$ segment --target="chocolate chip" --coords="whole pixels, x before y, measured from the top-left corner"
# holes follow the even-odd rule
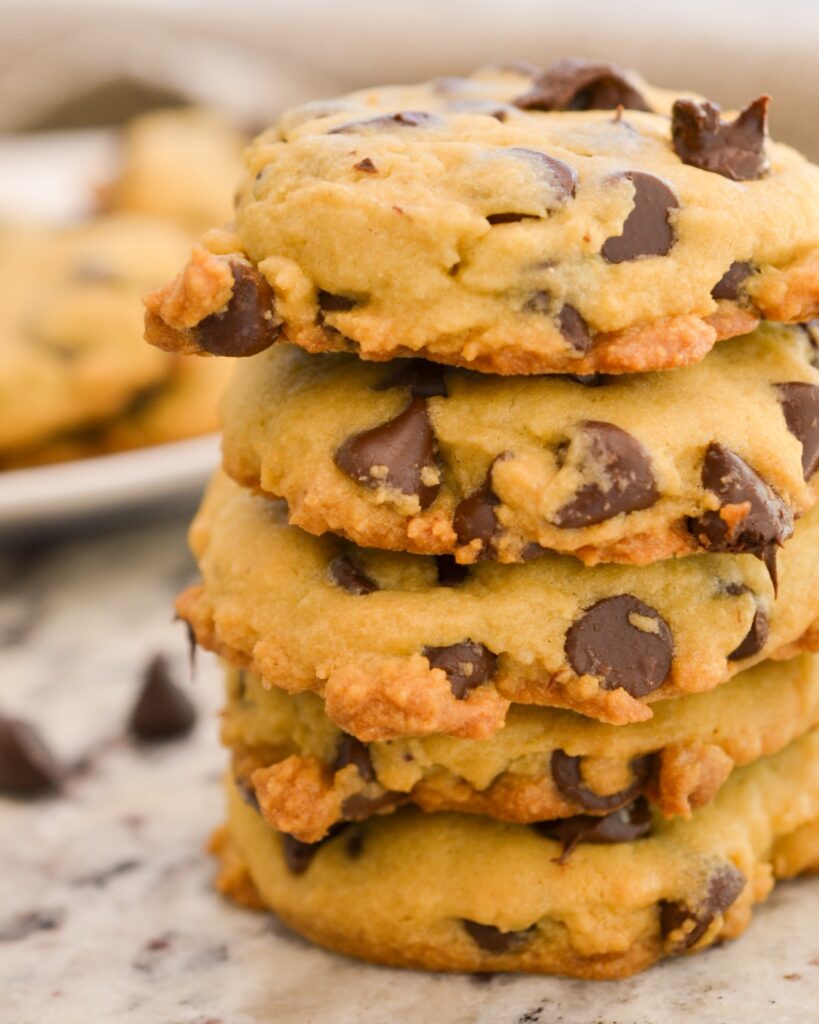
[[[444,670],[453,694],[457,699],[464,699],[469,691],[490,680],[494,676],[497,665],[497,656],[484,645],[470,640],[466,640],[459,643],[441,647],[426,646],[422,652],[430,664],[430,668]]]
[[[440,555],[435,557],[437,580],[440,586],[451,587],[458,586],[466,580],[469,574],[469,570],[468,566],[459,564],[452,555]]]
[[[379,585],[359,566],[347,555],[340,555],[330,563],[329,572],[332,581],[348,593],[355,595],[364,595],[379,591]]]
[[[375,391],[387,390],[394,387],[404,387],[409,389],[412,396],[416,398],[448,397],[448,390],[446,380],[446,370],[444,366],[421,359],[395,360],[383,379],[372,387]]]
[[[329,829],[326,835],[318,841],[313,843],[305,843],[286,833],[280,833],[282,844],[282,853],[286,868],[292,874],[297,876],[305,873],[315,855],[323,845],[338,834],[344,827],[344,823],[337,823]]]
[[[230,262],[234,282],[232,295],[225,310],[206,317],[195,328],[196,339],[201,349],[214,355],[242,357],[250,356],[270,347],[278,338],[281,327],[275,317],[274,295],[264,277],[254,268],[239,262]]]
[[[23,720],[0,716],[0,793],[18,797],[32,797],[54,792],[59,789],[63,773],[60,767],[34,727]]]
[[[345,312],[350,310],[358,304],[358,300],[354,298],[347,296],[335,294],[322,290],[318,290],[317,297],[319,307],[324,312]]]
[[[128,721],[128,730],[142,741],[162,741],[181,737],[192,731],[196,718],[195,709],[190,699],[172,679],[166,659],[160,654],[151,660],[145,671],[143,685]]]
[[[535,823],[532,827],[536,832],[562,843],[562,852],[556,863],[565,863],[578,844],[586,842],[601,844],[615,844],[634,841],[648,835],[651,831],[652,819],[650,808],[643,796],[629,804],[603,816],[581,815]]]
[[[769,633],[769,625],[767,615],[761,607],[757,607],[755,614],[748,632],[741,642],[728,656],[729,661],[738,661],[750,657],[760,652],[764,647],[767,641]]]
[[[371,488],[386,486],[404,493],[417,496],[422,509],[428,508],[438,495],[439,484],[424,481],[424,475],[436,471],[436,442],[429,419],[425,399],[413,398],[405,409],[392,420],[348,438],[335,453],[335,464],[356,482]]]
[[[819,319],[814,319],[805,323],[798,325],[806,336],[811,347],[811,363],[814,367],[819,368]]]
[[[522,109],[547,111],[609,109],[623,108],[641,111],[649,111],[650,107],[633,82],[629,73],[612,63],[590,61],[577,58],[568,58],[556,61],[537,77],[531,90],[511,102]]]
[[[751,263],[742,261],[734,261],[711,292],[711,296],[716,300],[724,300],[737,301],[742,297],[744,284],[755,268]]]
[[[551,189],[554,205],[550,209],[563,205],[570,198],[574,196],[577,182],[577,175],[575,169],[564,162],[541,151],[520,147],[511,147],[498,151],[528,162]]]
[[[361,778],[366,782],[371,782],[375,780],[375,773],[369,751],[366,745],[352,735],[344,733],[339,740],[336,758],[332,765],[333,773],[338,771],[350,764],[355,765]]]
[[[793,382],[776,385],[788,429],[802,443],[802,464],[804,480],[808,480],[819,466],[819,386],[801,382]]]
[[[377,173],[377,168],[371,158],[366,157],[354,165],[354,169],[363,173]]]
[[[371,797],[360,793],[353,794],[344,800],[341,807],[341,812],[345,820],[360,821],[374,815],[387,808],[394,808],[407,800],[405,794],[399,794],[388,791],[376,796]]]
[[[517,213],[500,213],[496,214],[491,214],[486,217],[487,221],[492,225],[520,222],[526,219],[540,219],[537,215]]]
[[[255,788],[250,780],[243,776],[235,776],[234,783],[239,794],[244,802],[255,811],[260,812],[260,806],[257,794]]]
[[[791,510],[773,490],[736,454],[721,444],[714,442],[707,448],[702,471],[703,487],[715,494],[721,505],[720,511],[708,510],[699,517],[688,520],[688,528],[704,548],[716,552],[749,553],[763,559],[776,588],[776,547],[793,533],[793,516]],[[723,518],[725,510],[731,507],[737,518],[737,522],[730,522],[733,517]],[[742,506],[747,506],[747,512],[743,512]]]
[[[567,379],[586,387],[594,388],[603,386],[608,383],[611,379],[610,375],[597,372],[594,373],[581,375],[573,374],[562,375]]]
[[[603,244],[601,252],[606,261],[617,264],[642,257],[667,255],[675,241],[674,232],[669,222],[669,212],[679,206],[678,200],[670,188],[662,181],[651,174],[635,171],[628,171],[616,176],[617,180],[623,178],[632,182],[634,189],[633,207],[624,223],[621,235],[611,237]]]
[[[396,113],[388,114],[343,124],[330,130],[328,134],[380,132],[403,128],[429,128],[436,127],[442,124],[441,119],[433,113],[422,111],[402,111]]]
[[[462,925],[471,938],[481,949],[490,954],[497,955],[505,953],[529,939],[536,926],[524,930],[512,931],[504,931],[492,925],[484,924],[467,919],[462,919]]]
[[[621,687],[634,698],[642,698],[664,684],[670,670],[673,653],[673,638],[666,622],[658,612],[631,595],[623,594],[598,601],[573,623],[566,635],[565,652],[569,663],[579,676],[590,675],[598,678],[603,689],[612,690]],[[644,621],[634,623],[635,616]]]
[[[564,304],[558,315],[558,324],[562,335],[576,351],[583,353],[588,351],[592,343],[592,336],[585,320],[576,308],[569,304]]]
[[[672,109],[672,135],[674,150],[683,162],[699,169],[719,174],[736,181],[758,179],[768,172],[770,165],[765,149],[767,134],[767,111],[770,98],[764,95],[751,103],[730,123],[721,118],[721,107],[709,101],[699,101],[687,98],[677,100]]]
[[[571,500],[554,514],[554,523],[561,528],[581,528],[602,522],[619,514],[645,509],[653,505],[659,497],[649,455],[640,443],[631,435],[620,428],[608,423],[590,421],[583,424],[577,438],[569,448],[579,443],[584,446],[582,459],[579,469],[581,476],[594,481],[581,486]]]
[[[453,525],[459,544],[466,545],[476,540],[481,541],[483,555],[489,553],[494,535],[497,528],[497,519],[494,511],[499,502],[491,487],[492,466],[491,465],[485,479],[481,486],[459,502],[453,513]]]
[[[581,806],[586,810],[612,812],[631,804],[643,791],[648,781],[652,767],[652,758],[648,755],[635,758],[630,762],[632,781],[625,789],[612,794],[602,795],[594,792],[583,783],[580,756],[570,756],[560,749],[555,749],[552,754],[550,765],[555,786],[564,798]]]
[[[705,933],[717,915],[725,912],[736,900],[744,889],[746,882],[744,875],[732,865],[726,864],[715,873],[710,880],[704,901],[698,907],[692,908],[683,901],[660,901],[660,930],[664,939],[669,939],[672,934],[686,928],[685,933],[673,941],[672,952],[679,953],[695,945]]]

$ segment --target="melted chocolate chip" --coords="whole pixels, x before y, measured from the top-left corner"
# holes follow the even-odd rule
[[[611,378],[610,375],[596,372],[594,373],[581,375],[571,374],[564,375],[564,378],[572,381],[581,385],[581,386],[594,388],[603,386],[609,382]]]
[[[345,820],[361,821],[388,808],[392,809],[407,799],[405,795],[387,791],[377,796],[372,797],[359,793],[353,794],[344,800],[341,807],[341,812]]]
[[[598,678],[603,689],[612,690],[621,687],[634,698],[641,698],[654,691],[664,683],[670,671],[673,653],[673,638],[666,622],[658,612],[631,595],[623,594],[598,601],[573,623],[566,635],[565,652],[570,665],[579,676],[590,675]],[[633,617],[639,617],[643,622],[635,623]]]
[[[499,504],[499,500],[491,489],[493,461],[481,486],[457,504],[453,514],[453,527],[460,545],[466,545],[477,539],[482,544],[481,553],[485,555],[489,553],[497,526],[495,507]]]
[[[764,560],[776,588],[775,548],[793,533],[793,516],[791,510],[782,500],[741,458],[721,444],[714,442],[707,449],[703,465],[702,480],[704,488],[715,494],[720,503],[721,511],[708,510],[697,518],[689,519],[688,528],[704,548],[716,552],[749,553]],[[738,507],[736,521],[730,521],[733,517],[723,518],[722,512],[731,506]],[[747,512],[743,512],[742,506],[747,506]]]
[[[438,495],[439,484],[424,482],[425,471],[435,470],[436,441],[429,419],[425,399],[413,398],[405,409],[392,420],[348,438],[335,453],[335,464],[356,482],[371,488],[386,486],[407,494],[417,496],[422,509],[428,508]]]
[[[767,173],[770,167],[766,152],[768,96],[763,96],[754,101],[730,123],[720,117],[721,107],[709,101],[698,101],[686,98],[677,100],[672,109],[672,138],[675,151],[684,163],[706,171],[716,173],[736,181],[758,179]]]
[[[345,312],[351,310],[358,304],[358,300],[352,297],[331,293],[320,289],[317,294],[318,305],[322,312]]]
[[[348,593],[355,595],[364,595],[379,591],[379,585],[359,566],[347,555],[340,555],[330,563],[329,572],[332,581]]]
[[[464,699],[469,691],[487,682],[494,676],[497,665],[497,656],[484,645],[470,640],[466,640],[459,643],[441,647],[426,646],[422,653],[427,659],[431,668],[443,670],[447,677],[453,694],[456,699]]]
[[[629,763],[633,781],[627,788],[616,793],[605,795],[595,793],[583,783],[581,768],[581,757],[568,755],[562,750],[558,749],[553,752],[550,763],[552,776],[556,787],[564,798],[578,804],[587,810],[609,812],[618,810],[632,803],[643,791],[648,781],[652,766],[652,758],[648,755],[635,758]]]
[[[451,587],[458,586],[466,580],[469,574],[469,570],[468,566],[459,564],[452,555],[440,555],[435,557],[437,580],[440,585],[446,587]]]
[[[551,190],[555,205],[552,209],[562,205],[570,198],[574,196],[577,183],[577,175],[575,169],[564,162],[541,151],[518,147],[511,147],[501,151],[525,161],[535,168],[538,174],[547,184]]]
[[[191,731],[196,721],[196,711],[189,697],[172,679],[167,661],[162,655],[156,655],[146,668],[142,687],[128,721],[128,730],[139,739],[145,741],[162,741],[182,737]]]
[[[711,296],[716,300],[723,300],[738,301],[743,295],[743,287],[748,278],[752,274],[754,269],[752,263],[741,261],[734,261],[724,275],[711,291]]]
[[[610,237],[602,246],[601,253],[606,261],[617,264],[642,257],[667,255],[675,241],[674,232],[669,222],[670,211],[680,205],[671,189],[662,181],[651,174],[635,171],[628,171],[616,177],[628,179],[634,186],[634,205],[624,223],[621,235]]]
[[[488,215],[486,218],[491,225],[495,225],[520,222],[526,219],[540,219],[537,215],[518,213],[498,213]]]
[[[306,872],[313,858],[322,846],[336,835],[344,827],[344,823],[338,823],[332,826],[324,837],[315,843],[305,843],[286,833],[280,833],[282,844],[282,853],[287,870],[294,875],[300,875]]]
[[[743,874],[732,865],[726,864],[715,873],[710,880],[705,899],[699,907],[692,908],[682,901],[661,901],[660,906],[660,930],[664,939],[669,939],[672,933],[685,929],[684,934],[673,940],[672,952],[679,953],[695,945],[705,933],[717,915],[725,912],[738,898],[745,886],[746,880]]]
[[[748,632],[741,642],[728,656],[729,661],[739,661],[759,653],[764,647],[767,641],[769,633],[769,625],[767,615],[761,607],[757,607],[755,614]]]
[[[777,385],[777,389],[788,429],[802,443],[802,460],[803,476],[806,481],[810,478],[819,466],[819,386],[801,382],[791,382]]]
[[[230,262],[234,282],[232,295],[225,310],[206,317],[195,328],[196,339],[201,349],[214,355],[241,357],[253,355],[270,347],[278,338],[281,328],[274,315],[274,296],[266,280],[256,269],[239,262]]]
[[[522,109],[548,111],[571,110],[614,109],[620,107],[642,111],[651,110],[646,101],[632,82],[628,73],[614,64],[606,62],[597,62],[575,58],[569,58],[556,61],[537,77],[531,90],[511,102]]]
[[[372,118],[346,123],[330,130],[327,134],[363,133],[387,131],[406,128],[430,128],[439,126],[442,122],[440,118],[433,113],[422,111],[402,111],[396,113],[381,115]]]
[[[650,808],[644,797],[640,797],[632,803],[602,816],[580,815],[536,823],[530,827],[546,837],[562,842],[562,852],[556,863],[565,863],[578,844],[586,842],[601,844],[615,844],[634,841],[648,835],[651,831],[652,819]]]
[[[576,308],[569,304],[564,304],[558,315],[558,325],[562,335],[577,352],[586,353],[592,345],[592,336],[585,320]]]
[[[34,797],[59,790],[62,777],[62,770],[36,730],[27,722],[0,715],[0,793],[20,797]]]
[[[462,925],[471,938],[481,949],[490,954],[497,955],[505,953],[524,942],[529,938],[534,930],[535,926],[523,930],[513,931],[503,931],[495,926],[480,923],[466,919],[462,919]]]
[[[351,735],[343,733],[339,741],[336,758],[332,765],[333,773],[338,771],[350,764],[355,765],[361,778],[367,782],[375,781],[375,773],[367,745]]]
[[[377,391],[386,390],[395,387],[404,387],[409,389],[412,396],[416,398],[448,397],[446,378],[446,370],[444,366],[421,359],[395,360],[383,379],[372,388]]]
[[[377,173],[377,168],[371,158],[366,157],[354,165],[354,169],[363,173]]]
[[[621,513],[627,513],[648,508],[658,500],[659,496],[648,453],[635,438],[620,428],[608,423],[590,421],[583,424],[581,439],[587,445],[580,473],[594,481],[580,487],[573,499],[556,512],[553,522],[561,528],[580,528],[600,523]],[[606,481],[605,487],[600,484],[601,479]]]

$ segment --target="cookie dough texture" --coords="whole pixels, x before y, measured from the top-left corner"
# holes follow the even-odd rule
[[[497,377],[408,360],[384,368],[344,355],[310,356],[291,346],[276,346],[238,364],[223,405],[225,469],[241,484],[288,501],[291,522],[317,535],[331,530],[364,546],[435,554],[454,553],[462,563],[488,557],[507,562],[527,559],[535,546],[576,554],[588,564],[604,561],[645,563],[702,549],[690,523],[714,508],[714,493],[704,485],[703,466],[708,447],[717,444],[738,455],[798,518],[814,503],[819,479],[819,373],[816,349],[807,328],[765,324],[751,335],[722,344],[700,364],[674,372],[577,380],[567,377]],[[345,453],[365,431],[376,432],[367,452],[352,459]],[[799,424],[789,412],[794,399],[806,413]]]
[[[819,659],[807,654],[784,662],[764,662],[711,692],[658,704],[650,721],[617,727],[591,721],[569,711],[512,705],[503,728],[487,740],[434,736],[362,744],[336,727],[326,715],[321,699],[310,693],[290,695],[243,670],[227,667],[229,701],[223,718],[222,739],[232,752],[233,768],[240,784],[254,794],[268,824],[308,844],[322,839],[337,822],[390,812],[409,801],[428,812],[455,810],[523,823],[583,815],[606,816],[646,797],[665,817],[690,816],[693,810],[710,802],[734,769],[778,751],[819,724]]]
[[[590,978],[617,978],[639,971],[662,957],[695,951],[740,934],[749,924],[753,904],[766,898],[775,879],[819,867],[816,824],[819,814],[819,734],[813,731],[778,754],[736,772],[710,806],[698,810],[690,821],[665,821],[655,815],[648,837],[612,845],[581,844],[563,861],[559,844],[534,828],[452,813],[429,815],[410,809],[345,828],[317,847],[298,844],[270,828],[233,785],[229,786],[228,825],[213,844],[228,866],[220,884],[224,891],[246,896],[255,889],[261,901],[291,927],[320,945],[382,963],[446,970],[546,972]]]
[[[819,171],[794,150],[766,139],[764,100],[745,111],[749,151],[734,143],[734,120],[722,120],[714,108],[684,105],[669,119],[675,95],[650,89],[636,79],[622,110],[592,94],[537,101],[545,77],[535,69],[506,67],[414,86],[377,88],[291,110],[250,146],[236,210],[236,236],[210,237],[175,282],[148,299],[148,335],[155,344],[179,350],[248,354],[275,337],[241,343],[199,332],[201,321],[230,313],[231,291],[202,288],[202,265],[212,281],[250,264],[273,294],[264,296],[265,311],[281,335],[311,351],[350,350],[371,361],[410,354],[499,374],[637,372],[697,363],[720,338],[747,333],[760,319],[801,322],[819,314]],[[740,167],[735,155],[750,156],[751,169]],[[700,121],[715,118],[710,135]]]
[[[813,556],[819,539],[819,510],[807,513],[779,554],[778,596],[762,563],[750,555],[703,554],[645,566],[583,565],[572,557],[546,554],[523,565],[503,566],[485,561],[457,574],[446,560],[354,548],[335,536],[315,538],[287,524],[282,504],[254,496],[223,476],[217,475],[191,528],[191,543],[204,581],[181,594],[176,607],[202,644],[291,693],[309,690],[322,694],[331,720],[363,741],[444,733],[470,738],[485,738],[502,727],[510,702],[565,707],[617,725],[649,719],[653,701],[712,689],[743,669],[768,657],[788,657],[818,640],[812,623],[819,617],[819,565]]]

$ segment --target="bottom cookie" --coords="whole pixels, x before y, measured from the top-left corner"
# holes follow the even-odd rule
[[[697,811],[690,821],[667,821],[655,814],[644,838],[618,841],[618,834],[585,837],[566,857],[562,844],[531,827],[455,813],[425,814],[412,808],[340,828],[322,842],[308,846],[272,829],[230,781],[228,823],[213,843],[223,865],[218,887],[247,905],[257,898],[297,932],[327,948],[384,964],[450,971],[522,971],[601,979],[626,977],[665,957],[699,950],[742,933],[750,921],[752,905],[768,896],[774,880],[819,868],[819,730],[814,730],[778,754],[737,771],[710,805]]]

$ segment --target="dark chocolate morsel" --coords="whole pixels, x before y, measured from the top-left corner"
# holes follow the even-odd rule
[[[597,794],[584,784],[582,777],[580,756],[570,756],[560,749],[556,749],[552,754],[550,765],[555,786],[564,798],[577,804],[590,811],[612,812],[631,804],[644,790],[652,770],[652,759],[650,755],[634,758],[629,765],[633,780],[627,788],[616,793],[605,795]]]
[[[22,797],[33,797],[56,791],[60,788],[63,772],[35,728],[23,720],[0,716],[0,794]]]
[[[803,476],[806,481],[810,478],[819,466],[819,386],[802,382],[791,382],[777,385],[779,399],[789,431],[802,443],[802,460]]]
[[[554,523],[561,528],[581,528],[602,522],[619,514],[645,509],[653,505],[659,497],[649,455],[638,440],[622,429],[609,423],[590,421],[582,425],[578,441],[585,444],[584,460],[580,468],[581,475],[590,477],[593,482],[582,485],[572,499],[554,514]],[[607,481],[604,487],[601,480]]]
[[[358,300],[348,296],[331,293],[323,290],[318,290],[317,297],[319,308],[324,312],[345,312],[351,310],[358,304]]]
[[[793,515],[791,510],[773,490],[734,452],[717,442],[712,442],[706,451],[702,472],[703,487],[715,494],[720,504],[720,510],[708,510],[698,517],[689,519],[688,528],[702,547],[714,552],[749,553],[764,560],[776,588],[775,549],[793,533]]]
[[[603,690],[611,690],[621,687],[634,698],[642,698],[664,684],[670,671],[674,647],[672,635],[664,618],[655,610],[631,595],[623,594],[599,601],[586,610],[572,625],[566,634],[565,651],[568,661],[578,676],[589,675],[597,677]],[[636,617],[644,621],[635,623]]]
[[[679,953],[695,945],[702,937],[717,915],[725,912],[736,900],[744,889],[746,882],[745,876],[731,864],[725,864],[711,877],[705,898],[699,906],[693,908],[683,901],[660,901],[660,928],[663,938],[672,942],[671,952]],[[671,940],[672,933],[683,933]]]
[[[578,58],[567,58],[556,61],[536,78],[530,90],[512,101],[520,109],[548,111],[572,110],[615,109],[619,107],[642,111],[650,110],[648,104],[635,85],[628,72],[611,63],[586,60]]]
[[[488,215],[486,219],[492,225],[514,223],[529,219],[539,219],[538,215],[519,213],[498,213]]]
[[[392,809],[406,801],[406,795],[387,791],[377,796],[370,797],[360,793],[356,793],[349,796],[342,803],[341,812],[345,820],[360,821],[376,814],[380,811],[388,808]]]
[[[568,379],[582,386],[591,388],[600,387],[608,383],[611,379],[610,375],[597,372],[589,374],[569,374],[563,375],[564,379]]]
[[[716,300],[723,300],[738,301],[742,296],[743,285],[754,270],[752,263],[741,261],[734,261],[711,292],[711,296]]]
[[[354,169],[362,173],[377,173],[377,168],[371,158],[366,157],[353,165]]]
[[[453,525],[459,544],[466,545],[477,539],[481,542],[483,555],[489,552],[497,526],[495,508],[500,502],[492,490],[491,482],[492,466],[491,466],[482,485],[458,503],[453,514]]]
[[[366,745],[352,735],[343,733],[339,741],[336,758],[332,766],[333,773],[338,771],[350,764],[355,765],[361,778],[367,782],[375,781],[375,773],[369,751]]]
[[[424,399],[413,398],[405,409],[393,419],[349,438],[340,446],[335,455],[335,464],[356,482],[372,488],[386,486],[406,494],[418,496],[421,509],[429,508],[438,494],[439,484],[424,482],[424,472],[436,469],[436,443]]]
[[[423,359],[399,359],[394,362],[383,379],[372,388],[377,391],[386,390],[396,387],[404,387],[409,389],[412,396],[416,398],[447,397],[446,367]]]
[[[558,315],[558,325],[562,335],[576,351],[583,353],[588,351],[592,343],[592,335],[585,320],[576,308],[569,304],[564,304]]]
[[[500,151],[525,161],[534,167],[540,177],[544,179],[551,189],[556,206],[561,206],[574,195],[577,183],[577,175],[575,169],[564,162],[541,151],[520,147],[511,147]]]
[[[437,577],[438,582],[441,586],[448,587],[456,586],[464,582],[467,578],[469,574],[469,567],[458,563],[452,555],[439,555],[435,557]]]
[[[757,607],[755,614],[748,632],[741,642],[728,656],[729,661],[739,661],[759,653],[766,644],[769,632],[769,625],[767,615],[761,607]]]
[[[422,652],[433,669],[440,669],[445,672],[455,699],[464,699],[469,691],[487,682],[494,676],[497,665],[497,656],[484,645],[470,640],[465,640],[459,643],[441,647],[426,646]]]
[[[767,112],[770,96],[761,96],[750,104],[730,123],[721,118],[721,107],[709,101],[699,101],[689,98],[677,99],[672,109],[672,137],[674,150],[684,163],[738,181],[758,179],[768,172],[770,165],[765,149],[767,134]]]
[[[379,591],[379,585],[359,566],[347,555],[340,555],[330,563],[329,572],[332,581],[347,592],[354,595],[364,595]]]
[[[441,119],[433,113],[425,111],[402,111],[343,124],[330,130],[327,134],[335,134],[379,132],[405,128],[429,128],[436,127],[442,124]]]
[[[670,187],[654,175],[637,171],[628,171],[616,176],[616,180],[622,178],[629,180],[634,186],[634,204],[624,223],[621,235],[611,237],[604,242],[601,252],[606,261],[617,264],[642,257],[667,255],[674,243],[675,237],[669,218],[670,211],[680,204]]]
[[[294,875],[300,875],[306,872],[314,856],[324,844],[334,837],[345,827],[343,822],[339,822],[332,826],[323,838],[313,843],[305,843],[286,833],[280,833],[282,844],[282,853],[287,870]]]
[[[586,842],[601,844],[615,844],[634,841],[648,835],[651,831],[652,817],[648,803],[644,797],[639,797],[634,802],[602,816],[580,815],[536,823],[531,826],[537,832],[562,844],[562,852],[556,863],[565,863],[578,844]]]
[[[476,945],[486,952],[495,955],[499,955],[507,952],[524,942],[529,938],[535,926],[523,930],[513,931],[504,931],[492,925],[484,924],[466,919],[461,919],[464,928]]]
[[[159,654],[151,660],[145,671],[142,687],[128,720],[128,731],[142,741],[161,741],[179,738],[189,733],[196,722],[196,711],[188,695],[173,681],[166,658]]]
[[[230,265],[234,281],[232,295],[224,311],[212,314],[201,321],[194,329],[197,342],[201,349],[214,355],[239,357],[250,356],[270,347],[278,339],[282,325],[276,320],[274,297],[269,285],[259,271],[244,263],[233,261]]]

